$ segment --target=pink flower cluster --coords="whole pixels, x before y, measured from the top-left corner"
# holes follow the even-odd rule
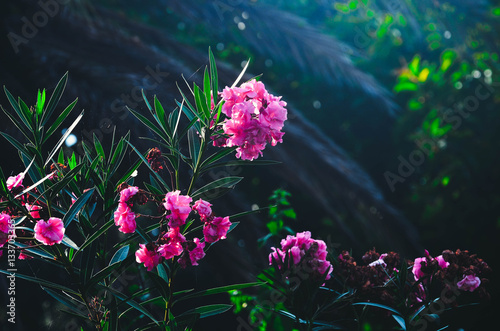
[[[412,272],[416,281],[417,281],[422,277],[426,275],[426,274],[422,269],[422,267],[426,267],[429,262],[429,265],[432,261],[436,261],[441,269],[446,269],[449,265],[449,263],[445,261],[442,255],[439,256],[435,258],[433,258],[430,256],[428,251],[426,249],[425,254],[426,252],[426,257],[415,258],[414,265],[413,264]]]
[[[225,239],[231,224],[228,217],[215,217],[212,212],[210,203],[200,199],[191,206],[192,198],[187,195],[181,195],[179,191],[174,191],[166,194],[163,205],[167,211],[167,215],[169,230],[160,238],[155,242],[145,245],[141,245],[139,250],[136,253],[136,261],[144,264],[149,271],[161,262],[162,258],[167,260],[179,256],[178,263],[184,268],[188,266],[194,266],[198,265],[198,261],[205,256],[204,248],[206,243],[213,243],[221,239]],[[193,238],[193,240],[187,240],[181,232],[180,227],[184,225],[189,216],[192,211],[196,211],[204,225],[203,231],[204,237],[203,243],[199,238]]]
[[[131,205],[129,200],[139,191],[138,187],[131,186],[124,189],[120,192],[120,197],[118,207],[114,214],[114,221],[116,226],[119,226],[119,231],[126,233],[134,233],[136,229],[135,213],[132,210],[130,206]]]
[[[35,239],[41,242],[45,245],[51,245],[58,244],[62,242],[64,236],[65,230],[63,222],[60,218],[53,217],[45,221],[40,219],[36,224],[34,228],[35,234]]]
[[[311,270],[317,276],[324,276],[326,272],[326,280],[330,279],[333,271],[333,267],[330,262],[326,260],[327,254],[327,247],[324,241],[312,239],[310,231],[305,231],[294,236],[288,235],[287,238],[281,241],[281,249],[272,247],[273,252],[269,254],[269,262],[271,266],[275,260],[277,262],[280,269],[300,266],[299,264],[307,263],[307,267],[304,266],[304,271]],[[289,266],[284,266],[285,259],[288,255]]]
[[[269,143],[273,146],[282,141],[283,132],[281,132],[284,122],[287,118],[286,102],[281,101],[281,97],[277,97],[272,95],[267,92],[263,83],[259,82],[254,79],[241,85],[241,87],[230,88],[226,87],[221,94],[224,101],[221,112],[229,118],[222,125],[224,134],[229,136],[225,138],[217,137],[214,140],[214,145],[225,147],[229,147],[238,146],[236,157],[245,160],[253,160],[261,156],[266,144]]]

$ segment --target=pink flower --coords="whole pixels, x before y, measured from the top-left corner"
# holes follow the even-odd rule
[[[193,241],[189,241],[183,244],[184,249],[184,254],[180,257],[178,261],[182,268],[185,268],[190,265],[195,266],[199,265],[197,262],[205,256],[204,248],[206,243],[200,243],[200,240],[198,238],[194,238]]]
[[[35,239],[41,242],[45,245],[52,245],[61,243],[63,239],[65,231],[64,224],[60,218],[51,217],[47,221],[39,220],[36,224],[34,228],[35,234]]]
[[[25,204],[26,209],[30,212],[31,217],[32,217],[35,219],[41,219],[40,210],[42,210],[42,207],[37,205],[33,205]]]
[[[477,276],[473,275],[466,275],[462,280],[457,283],[457,286],[460,290],[473,292],[476,289],[480,286],[481,282],[481,281]]]
[[[387,265],[384,260],[384,259],[387,255],[387,253],[383,253],[385,254],[381,254],[378,260],[374,261],[369,264],[370,267],[374,267],[380,265],[385,268],[387,267]]]
[[[25,254],[21,251],[18,257],[19,260],[30,260],[34,258],[30,256]]]
[[[427,259],[429,259],[432,261],[437,261],[440,268],[444,269],[448,267],[450,263],[445,261],[442,255],[439,256],[435,258],[432,258],[427,250],[425,250],[426,257],[417,258],[415,259],[412,271],[414,275],[415,280],[418,281],[421,277],[425,275],[425,273],[421,270],[422,264],[423,262],[425,267],[427,264]]]
[[[269,258],[270,264],[272,264],[273,260],[276,260],[280,269],[285,268],[289,268],[292,266],[299,266],[300,263],[306,263],[309,269],[312,269],[312,273],[318,276],[322,276],[326,274],[325,280],[330,279],[333,271],[333,267],[330,262],[326,260],[327,254],[327,247],[325,241],[312,239],[310,231],[306,231],[293,236],[289,235],[281,241],[281,249],[279,249],[272,247],[273,252],[270,253]],[[289,256],[289,263],[292,265],[285,266],[284,264],[286,256]]]
[[[195,202],[193,206],[193,210],[197,211],[200,216],[201,220],[203,221],[211,216],[212,212],[211,207],[213,205],[208,202],[201,199],[200,199]]]
[[[438,263],[441,269],[446,269],[450,264],[450,263],[445,261],[442,255],[439,256],[434,259],[439,262]]]
[[[224,101],[221,111],[229,118],[221,124],[225,135],[223,139],[216,136],[212,137],[216,146],[228,147],[237,146],[237,152],[236,157],[245,160],[252,160],[261,156],[266,144],[269,143],[273,146],[282,141],[282,137],[284,134],[281,130],[287,117],[286,103],[280,100],[281,97],[276,97],[268,93],[265,88],[263,83],[252,80],[241,85],[241,87],[230,88],[226,87],[221,94]]]
[[[180,191],[176,191],[167,193],[165,199],[166,202],[164,204],[165,209],[171,211],[171,213],[168,217],[170,218],[169,225],[171,227],[179,227],[185,224],[185,222],[188,217],[191,210],[190,203],[192,202],[192,198],[186,195],[180,195]]]
[[[120,197],[119,202],[127,203],[130,199],[133,196],[139,191],[138,187],[132,186],[130,186],[120,192]]]
[[[415,298],[417,302],[422,302],[424,301],[426,297],[425,290],[421,282],[419,285],[418,283],[417,289],[415,294]]]
[[[11,218],[12,217],[8,214],[4,213],[0,213],[0,232],[8,234],[10,230]]]
[[[16,176],[12,176],[8,178],[6,182],[7,186],[8,189],[11,190],[16,187],[22,187],[22,182],[24,178],[24,173],[21,173]]]
[[[206,222],[203,231],[205,242],[209,243],[213,243],[221,239],[225,239],[228,231],[232,223],[229,220],[229,216],[225,217],[215,217],[211,222]]]
[[[159,255],[153,250],[149,250],[146,245],[142,244],[140,244],[139,243],[140,249],[136,251],[135,255],[136,257],[136,261],[139,263],[144,263],[144,266],[148,269],[146,270],[150,271],[159,264],[160,260],[160,255]]]
[[[114,219],[115,225],[120,227],[119,230],[124,233],[135,233],[136,228],[135,214],[127,204],[123,202],[119,202],[117,210],[114,213]]]
[[[425,275],[421,270],[421,263],[425,263],[423,264],[426,265],[426,258],[424,257],[420,257],[422,258],[417,258],[415,259],[413,267],[412,272],[414,275],[415,281],[418,281],[421,277]]]
[[[269,255],[269,265],[273,265],[273,261],[275,261],[279,264],[280,264],[284,261],[285,257],[285,253],[278,248],[278,249],[274,247],[271,247],[272,251]]]
[[[179,256],[183,251],[182,243],[186,242],[185,237],[179,232],[179,228],[172,228],[162,237],[167,243],[160,246],[157,252],[167,260],[175,256]]]

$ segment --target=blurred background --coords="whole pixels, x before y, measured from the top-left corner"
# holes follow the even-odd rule
[[[246,177],[234,192],[216,201],[218,213],[227,215],[269,204],[268,198],[277,187],[288,190],[298,218],[290,226],[297,231],[310,230],[313,235],[359,256],[375,246],[379,252],[394,250],[411,259],[422,256],[425,248],[436,257],[443,249],[466,249],[487,260],[495,273],[499,266],[500,202],[500,104],[499,52],[500,0],[439,0],[351,0],[339,1],[309,0],[267,1],[222,0],[208,1],[70,0],[2,1],[0,5],[0,84],[33,106],[37,89],[46,88],[50,93],[62,75],[69,70],[69,81],[61,107],[79,97],[78,107],[87,113],[65,150],[69,154],[81,151],[81,141],[90,141],[93,134],[109,146],[114,128],[121,136],[131,129],[132,139],[142,151],[154,146],[138,137],[154,137],[125,111],[125,105],[141,112],[147,111],[140,95],[141,88],[150,99],[156,93],[166,109],[173,109],[180,96],[175,82],[200,81],[210,46],[219,65],[221,86],[231,85],[249,58],[251,62],[246,78],[262,74],[261,79],[273,94],[282,95],[290,108],[283,144],[264,151],[264,158],[284,162],[277,166],[234,168],[206,175],[209,181],[228,174]],[[268,247],[257,250],[257,239],[266,234],[266,214],[257,214],[243,221],[227,241],[215,246],[204,265],[195,271],[194,282],[205,284],[251,281],[266,264]],[[60,318],[41,290],[33,290],[43,304],[20,313],[26,330],[35,325],[49,329]],[[23,171],[12,147],[3,139],[0,164],[8,176]],[[470,327],[488,325],[495,307],[486,303],[469,321]],[[1,113],[0,130],[19,136]],[[233,266],[236,271],[229,276],[220,269],[224,264]],[[493,281],[489,286],[495,302],[499,287]],[[8,103],[2,92],[0,103],[7,109]],[[227,256],[225,261],[213,257]],[[221,318],[235,319],[231,314]]]

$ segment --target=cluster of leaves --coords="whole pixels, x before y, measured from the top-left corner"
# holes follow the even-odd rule
[[[288,191],[281,189],[276,189],[268,199],[272,202],[269,206],[269,220],[266,225],[268,229],[269,233],[258,240],[260,246],[263,247],[272,236],[280,238],[283,237],[287,234],[291,235],[296,233],[288,226],[284,224],[286,220],[296,220],[296,214],[288,199],[291,195]]]
[[[191,329],[199,319],[223,313],[232,307],[227,304],[212,304],[174,313],[171,309],[179,302],[257,285],[258,283],[239,284],[198,291],[192,289],[174,290],[174,279],[179,266],[170,260],[158,265],[151,273],[136,265],[134,253],[139,242],[149,243],[158,232],[162,222],[153,221],[159,216],[138,214],[136,233],[120,238],[113,231],[114,220],[113,213],[117,206],[120,186],[124,183],[133,185],[138,168],[143,164],[150,170],[149,181],[144,183],[150,197],[159,203],[168,191],[181,189],[179,185],[183,164],[188,166],[191,178],[187,193],[194,199],[202,198],[208,200],[223,196],[243,178],[227,176],[198,187],[198,179],[208,170],[233,164],[249,164],[243,160],[223,161],[224,157],[233,152],[234,148],[220,149],[209,155],[205,155],[216,126],[220,118],[222,102],[218,100],[218,76],[213,56],[210,51],[210,64],[204,73],[203,90],[195,84],[191,90],[194,103],[181,90],[182,102],[178,102],[179,107],[168,114],[155,96],[153,107],[143,94],[146,105],[153,120],[130,108],[130,112],[149,128],[158,138],[151,140],[166,151],[161,157],[166,160],[164,172],[171,180],[168,184],[161,172],[154,171],[146,158],[148,153],[141,153],[130,141],[130,133],[118,139],[114,136],[108,153],[95,135],[93,145],[83,144],[84,154],[65,156],[61,147],[83,116],[83,111],[69,127],[53,149],[47,148],[49,138],[54,134],[75,107],[76,99],[57,116],[53,116],[63,93],[68,77],[67,73],[59,82],[49,100],[45,104],[45,91],[39,92],[37,104],[31,110],[21,98],[17,100],[4,89],[14,112],[3,111],[26,138],[24,144],[5,133],[0,134],[17,149],[33,185],[15,194],[7,188],[5,176],[0,169],[0,208],[12,214],[18,239],[14,242],[18,251],[36,260],[18,263],[39,263],[45,267],[32,275],[22,272],[16,273],[16,277],[36,283],[50,295],[68,308],[66,312],[78,320],[83,329],[111,330],[152,329],[180,330]],[[32,232],[36,221],[25,207],[24,201],[42,206],[44,215],[62,218],[66,232],[61,245],[46,246],[34,243]],[[123,167],[122,162],[130,149],[139,157],[128,169]],[[189,230],[193,220],[187,222],[182,231],[185,235],[193,231],[201,231],[201,226]],[[187,115],[188,122],[184,127],[181,114]],[[187,136],[188,154],[182,143]],[[232,221],[246,213],[231,216]],[[216,107],[210,106],[212,97]],[[234,85],[242,78],[243,71]],[[233,222],[232,230],[239,222]]]

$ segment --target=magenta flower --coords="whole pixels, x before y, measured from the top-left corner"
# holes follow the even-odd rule
[[[421,271],[421,263],[424,263],[425,266],[427,264],[425,256],[420,258],[416,258],[413,265],[412,272],[414,275],[415,281],[418,281],[421,277],[425,275],[424,272]]]
[[[128,203],[128,202],[131,198],[133,196],[139,191],[138,187],[132,186],[130,186],[120,192],[120,197],[119,202]]]
[[[198,264],[197,262],[205,256],[204,248],[206,243],[201,243],[198,238],[194,238],[193,241],[189,241],[183,244],[184,250],[183,254],[178,261],[182,268],[185,268],[190,265],[193,266],[197,266]]]
[[[195,202],[193,206],[193,210],[197,211],[200,216],[201,220],[204,221],[210,217],[212,213],[211,206],[213,205],[208,202],[201,199],[200,199]]]
[[[135,233],[136,228],[135,214],[127,204],[123,202],[119,202],[117,210],[114,213],[114,221],[116,226],[119,226],[119,231],[126,233]]]
[[[380,265],[385,268],[387,267],[387,265],[384,260],[385,257],[387,257],[387,253],[385,253],[380,255],[379,259],[374,261],[369,264],[370,267],[374,267]]]
[[[35,239],[41,242],[45,245],[52,245],[61,243],[63,239],[65,231],[64,224],[60,218],[51,217],[47,221],[39,220],[36,224],[34,228],[35,234]]]
[[[183,248],[182,243],[186,242],[185,237],[179,232],[179,228],[172,228],[162,237],[167,243],[162,245],[158,248],[158,253],[166,259],[170,259],[174,257],[174,256],[178,256],[183,252]]]
[[[481,281],[478,277],[473,274],[471,275],[466,275],[461,281],[457,282],[457,288],[464,291],[468,291],[472,292],[480,286],[481,282]]]
[[[147,246],[143,244],[139,244],[140,248],[136,251],[135,255],[136,257],[136,261],[139,263],[143,263],[149,272],[150,271],[159,264],[160,260],[160,255],[159,255],[153,250],[149,250]]]
[[[439,262],[438,263],[441,269],[446,269],[450,264],[450,263],[445,261],[442,255],[438,256],[434,259]]]
[[[229,118],[222,125],[224,133],[227,137],[221,138],[216,136],[212,137],[216,146],[228,147],[237,146],[236,152],[236,157],[245,160],[252,160],[262,156],[262,152],[268,142],[273,146],[282,141],[283,132],[281,132],[284,122],[287,118],[286,103],[280,100],[281,97],[276,97],[268,93],[265,88],[263,83],[252,80],[238,87],[232,88],[226,87],[221,94],[224,101],[221,111]]]
[[[169,224],[171,228],[175,227],[179,227],[185,224],[185,222],[188,217],[191,210],[190,203],[192,202],[192,198],[186,195],[180,195],[180,191],[176,191],[167,193],[165,199],[166,202],[164,204],[165,209],[171,211],[171,214],[167,217],[170,219]]]
[[[0,232],[8,234],[10,229],[11,217],[9,214],[3,212],[1,213],[0,214]]]
[[[21,251],[18,257],[19,260],[30,260],[34,258],[30,256],[25,254]]]
[[[37,205],[33,205],[25,204],[26,209],[30,212],[31,217],[32,217],[35,219],[41,219],[40,211],[42,210],[42,207]]]
[[[221,239],[225,239],[228,231],[232,223],[229,220],[229,216],[225,217],[215,217],[212,221],[206,222],[203,231],[205,242],[212,243],[216,242]]]
[[[280,269],[287,268],[294,266],[299,266],[300,263],[305,263],[308,265],[308,269],[312,269],[312,273],[318,276],[322,276],[326,274],[326,280],[330,279],[333,271],[333,267],[330,262],[326,260],[327,254],[327,247],[325,241],[312,239],[310,231],[306,231],[293,236],[289,235],[281,241],[281,249],[272,247],[273,252],[270,253],[269,260],[271,265],[274,259],[277,262]],[[289,256],[289,264],[291,265],[285,266],[284,264],[286,256]]]
[[[11,190],[16,187],[23,187],[22,182],[24,178],[24,173],[21,173],[16,176],[13,176],[9,177],[6,181],[7,187],[10,191]]]

